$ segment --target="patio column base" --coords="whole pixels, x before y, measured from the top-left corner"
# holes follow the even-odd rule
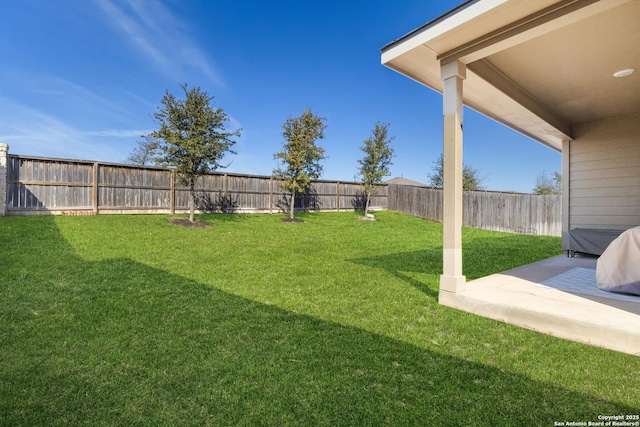
[[[445,291],[451,293],[459,293],[464,291],[466,287],[466,278],[464,275],[458,276],[454,276],[440,275],[440,291]]]

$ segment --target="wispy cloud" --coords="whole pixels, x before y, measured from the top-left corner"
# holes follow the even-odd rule
[[[140,122],[148,122],[150,113],[154,110],[155,106],[141,95],[127,90],[121,87],[113,88],[94,85],[91,89],[61,76],[39,71],[25,70],[9,72],[0,69],[0,80],[11,83],[11,87],[3,91],[3,103],[12,102],[28,107],[35,111],[46,111],[50,114],[64,121],[85,124],[77,127],[102,127],[106,128],[135,127],[140,127]],[[7,125],[6,118],[0,124],[0,131]]]
[[[113,129],[81,130],[56,117],[36,109],[0,98],[0,114],[6,119],[0,127],[0,142],[9,143],[11,153],[68,158],[85,159],[96,159],[108,161],[120,161],[126,157],[126,152],[133,148],[134,141],[141,135],[151,131],[147,129]]]
[[[61,105],[65,102],[69,105],[76,105],[90,111],[95,115],[102,114],[115,119],[123,119],[130,115],[130,112],[124,104],[100,95],[95,92],[77,84],[57,76],[35,75],[30,77],[32,82],[37,82],[36,84],[32,83],[33,91],[42,96],[46,96],[54,100]]]
[[[106,137],[111,138],[127,138],[138,137],[152,132],[152,129],[110,129],[106,130],[87,131],[79,132],[79,135],[86,136]]]
[[[214,66],[208,57],[188,35],[187,26],[175,16],[159,0],[96,0],[104,11],[111,24],[120,31],[127,40],[153,62],[161,72],[172,74],[175,79],[184,67],[188,67],[197,69],[219,86],[224,86],[222,79]]]

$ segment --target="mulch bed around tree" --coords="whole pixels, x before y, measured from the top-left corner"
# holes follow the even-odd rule
[[[357,219],[363,221],[374,221],[376,220],[374,215],[370,213],[368,213],[366,214],[357,218]]]
[[[169,222],[176,225],[187,227],[191,227],[202,228],[210,227],[213,225],[209,222],[208,222],[196,219],[192,222],[187,218],[169,218]]]
[[[360,216],[356,218],[361,221],[375,221],[377,220],[373,217],[370,217]]]

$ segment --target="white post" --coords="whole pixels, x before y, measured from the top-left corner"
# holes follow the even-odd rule
[[[462,194],[463,166],[462,156],[463,140],[462,128],[463,88],[463,81],[466,76],[466,66],[458,61],[441,65],[441,77],[444,83],[443,94],[444,138],[443,167],[444,171],[443,194],[443,273],[440,279],[440,290],[452,293],[459,293],[465,290],[466,279],[462,272],[462,242],[463,198]]]
[[[569,250],[569,231],[571,226],[570,221],[570,167],[571,145],[571,140],[563,140],[562,145],[561,193],[561,200],[562,212],[561,216],[562,226],[562,246],[563,250]]]
[[[4,143],[0,143],[0,216],[4,216],[7,215],[7,208],[6,204],[7,198],[7,176],[8,172],[7,168],[8,162],[8,152],[9,146]]]

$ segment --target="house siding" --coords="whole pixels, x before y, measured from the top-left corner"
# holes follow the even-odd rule
[[[623,230],[640,225],[640,113],[636,115],[580,125],[574,127],[575,140],[571,142],[569,162],[569,229],[580,228],[599,228]]]

